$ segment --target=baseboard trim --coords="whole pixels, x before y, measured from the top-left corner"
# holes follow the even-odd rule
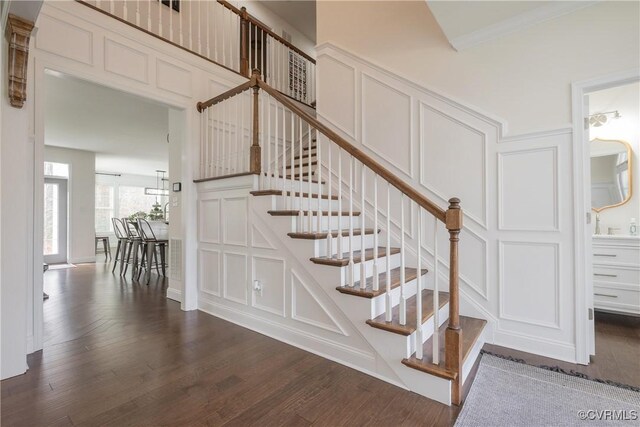
[[[93,263],[97,262],[96,261],[96,256],[91,256],[93,257],[86,257],[74,258],[70,258],[67,262],[71,264]]]
[[[576,348],[573,344],[558,341],[546,340],[536,337],[529,336],[525,334],[510,331],[506,331],[497,327],[494,332],[494,340],[493,344],[500,346],[543,356],[572,363],[576,363]]]
[[[168,288],[166,297],[169,299],[182,303],[182,294],[181,290],[178,290],[174,288]]]

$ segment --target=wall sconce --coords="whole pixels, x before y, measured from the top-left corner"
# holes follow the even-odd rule
[[[589,125],[593,127],[600,127],[604,125],[611,119],[617,119],[622,118],[618,110],[606,112],[601,113],[597,113],[589,115]]]

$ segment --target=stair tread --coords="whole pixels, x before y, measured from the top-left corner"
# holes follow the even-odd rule
[[[319,257],[315,257],[310,260],[317,264],[327,265],[340,267],[349,265],[349,258]],[[365,250],[365,261],[373,260],[374,258],[373,248]],[[386,247],[378,247],[378,258],[381,258],[387,256]],[[361,251],[354,251],[354,264],[360,263],[361,259]],[[392,247],[390,251],[390,255],[400,253],[401,249],[396,247]],[[356,236],[355,229],[354,231],[354,236]]]
[[[328,232],[292,232],[287,234],[289,237],[298,239],[319,240],[327,237]],[[374,234],[374,228],[365,228],[365,234]],[[354,236],[359,236],[361,233],[360,229],[353,229]],[[331,232],[332,236],[337,238],[339,233],[337,230]],[[343,230],[341,234],[344,236],[349,236],[349,230]],[[380,232],[380,230],[377,231]]]
[[[436,365],[432,363],[433,337],[429,338],[423,345],[423,359],[417,359],[414,353],[410,358],[403,359],[402,363],[407,366],[421,371],[447,379],[453,380],[457,377],[456,373],[449,371],[445,366],[445,335],[447,327],[447,321],[439,329],[439,337],[441,345],[439,346],[440,356],[440,363]],[[464,316],[460,316],[460,325],[462,332],[462,362],[464,362],[469,355],[473,347],[487,323],[485,319],[480,319]]]
[[[260,196],[273,195],[280,196],[284,195],[282,190],[258,190],[249,192],[254,196]],[[309,198],[309,193],[302,193],[302,198]],[[312,193],[310,198],[318,198],[318,193]],[[332,195],[331,200],[338,200],[338,195]],[[324,194],[320,196],[323,199],[329,199],[328,195]],[[295,192],[294,194],[295,198],[300,196],[300,192]],[[291,191],[287,191],[286,194],[287,196],[291,196]]]
[[[309,164],[312,166],[314,166],[318,164],[317,160],[312,160],[310,163],[306,162],[302,165],[302,167],[309,166]],[[301,166],[298,164],[294,163],[293,168],[298,168]],[[292,167],[290,164],[286,166],[286,169],[292,169]],[[305,159],[307,158],[305,155]]]
[[[386,293],[387,276],[386,275],[386,271],[379,274],[379,290],[373,290],[373,276],[366,278],[366,289],[360,289],[360,281],[356,282],[355,287],[341,286],[335,287],[339,292],[351,295],[367,298],[372,298]],[[390,271],[390,289],[394,289],[400,286],[401,267],[397,267]],[[405,267],[405,283],[414,280],[417,276],[418,270],[415,268]],[[422,275],[427,274],[428,270],[426,269],[422,269]]]
[[[298,210],[269,210],[267,213],[273,216],[298,216],[300,211]],[[308,216],[310,211],[312,216],[317,216],[317,210],[303,210],[302,212],[304,216]],[[340,216],[351,216],[348,211],[343,211]],[[335,211],[331,211],[331,216],[339,216],[339,212]],[[322,216],[329,216],[329,211],[322,211]],[[361,212],[352,212],[352,216],[360,216]]]
[[[291,174],[287,174],[286,176],[281,175],[281,174],[276,175],[271,173],[271,177],[277,178],[281,178],[297,180],[297,179],[302,178],[301,181],[305,182],[309,182],[308,175],[307,173],[301,175],[299,174],[295,174],[294,173],[293,178]],[[312,173],[312,178],[311,182],[314,183],[318,183],[318,180],[314,178]],[[320,183],[324,184],[327,182],[323,179]]]
[[[385,313],[373,319],[367,320],[366,323],[373,327],[395,333],[407,336],[413,333],[416,329],[416,296],[414,295],[407,300],[406,305],[406,324],[401,326],[399,315],[399,305],[394,306],[392,310],[392,321],[388,323],[385,319]],[[425,323],[433,314],[433,291],[428,289],[422,289],[422,323]],[[439,292],[439,304],[440,308],[449,303],[449,294],[445,292]]]

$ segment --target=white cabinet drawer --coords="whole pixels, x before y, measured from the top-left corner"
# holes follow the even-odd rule
[[[600,246],[593,244],[593,255],[592,259],[594,264],[613,264],[640,265],[640,249],[635,247],[616,247]]]
[[[597,285],[594,285],[594,308],[636,314],[640,314],[640,290],[622,289],[609,286]]]
[[[618,267],[609,266],[593,265],[593,275],[594,281],[617,283],[622,283],[634,285],[640,285],[640,270],[632,268]]]

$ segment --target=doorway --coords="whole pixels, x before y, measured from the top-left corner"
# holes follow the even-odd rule
[[[44,231],[43,248],[44,262],[48,264],[59,264],[67,262],[68,246],[67,230],[68,214],[68,192],[67,179],[46,177],[44,181]]]
[[[632,195],[630,191],[632,187],[638,188],[637,170],[640,133],[639,108],[640,101],[638,92],[640,77],[638,70],[629,70],[600,78],[572,84],[574,135],[574,160],[575,244],[576,312],[576,359],[578,363],[588,364],[593,356],[606,350],[602,344],[597,348],[595,329],[602,328],[602,319],[614,319],[620,316],[639,315],[629,312],[640,308],[640,291],[638,277],[640,273],[640,239],[634,233],[632,223],[638,220],[638,194]],[[607,178],[601,173],[593,178],[592,172],[597,174],[608,169],[616,176]],[[606,199],[614,200],[614,195],[616,200],[611,203],[601,203]]]

